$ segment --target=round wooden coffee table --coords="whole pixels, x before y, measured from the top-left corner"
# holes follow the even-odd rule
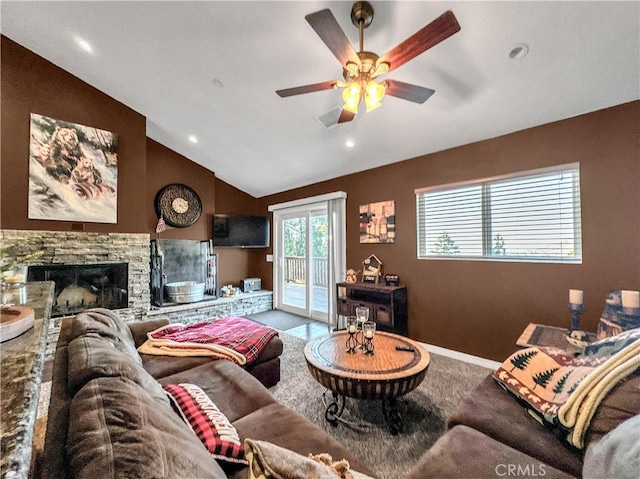
[[[340,331],[311,340],[305,347],[304,353],[309,370],[316,380],[332,392],[333,400],[326,408],[325,416],[328,421],[335,425],[344,410],[345,397],[369,400],[380,400],[392,434],[397,434],[402,427],[401,417],[398,411],[396,399],[415,389],[424,380],[430,361],[430,355],[423,346],[408,338],[387,332],[376,332],[374,340],[375,354],[366,356],[361,350],[351,354],[346,352],[347,331]],[[408,351],[395,349],[398,347],[412,349]]]

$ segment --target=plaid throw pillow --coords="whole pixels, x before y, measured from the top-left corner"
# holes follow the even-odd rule
[[[215,459],[242,464],[248,464],[244,456],[244,449],[236,429],[227,418],[211,400],[201,388],[192,384],[182,383],[163,386],[175,408],[202,442],[209,452]]]

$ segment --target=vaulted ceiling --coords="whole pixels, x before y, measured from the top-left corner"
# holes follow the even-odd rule
[[[421,105],[386,96],[380,109],[365,114],[363,106],[354,121],[327,128],[315,118],[343,104],[341,90],[331,90],[284,98],[277,97],[275,90],[342,78],[342,67],[303,17],[329,7],[357,51],[359,33],[350,21],[351,2],[318,1],[254,2],[19,2],[3,1],[1,7],[2,33],[146,116],[148,136],[215,172],[223,180],[258,197],[532,127],[640,98],[640,2],[419,2],[371,2],[375,11],[373,23],[365,32],[365,49],[382,55],[447,10],[453,10],[462,30],[386,76],[430,88],[436,93]],[[529,54],[519,59],[510,59],[511,49],[524,42]]]

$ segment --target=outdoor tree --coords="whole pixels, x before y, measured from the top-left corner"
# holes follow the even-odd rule
[[[304,217],[300,218],[295,218],[284,221],[284,254],[288,257],[302,257],[306,256],[306,221]]]
[[[459,247],[455,244],[455,240],[454,240],[449,236],[448,232],[444,232],[438,239],[438,240],[435,244],[435,248],[430,252],[438,255],[455,255],[460,253]]]
[[[506,255],[506,251],[505,242],[504,238],[499,234],[496,234],[494,240],[493,255],[495,256]]]
[[[536,350],[532,350],[527,352],[522,353],[515,356],[509,361],[514,365],[510,372],[517,368],[524,371],[526,368],[531,358],[539,352]]]
[[[306,257],[307,248],[306,241],[306,217],[298,217],[300,218],[287,219],[284,223],[284,252],[286,257]],[[327,217],[325,215],[312,217],[310,222],[313,258],[326,258],[328,255],[328,230]]]
[[[545,388],[553,374],[561,368],[556,367],[543,372],[538,373],[533,376],[533,380],[536,384],[533,389],[535,389],[539,385],[544,388]]]

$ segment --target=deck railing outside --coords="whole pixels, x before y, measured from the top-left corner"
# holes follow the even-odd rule
[[[290,257],[285,257],[285,281],[288,283],[305,283],[307,275],[306,274],[306,257]],[[328,263],[326,258],[314,258],[312,261],[313,276],[312,281],[312,286],[326,286],[328,283]]]

